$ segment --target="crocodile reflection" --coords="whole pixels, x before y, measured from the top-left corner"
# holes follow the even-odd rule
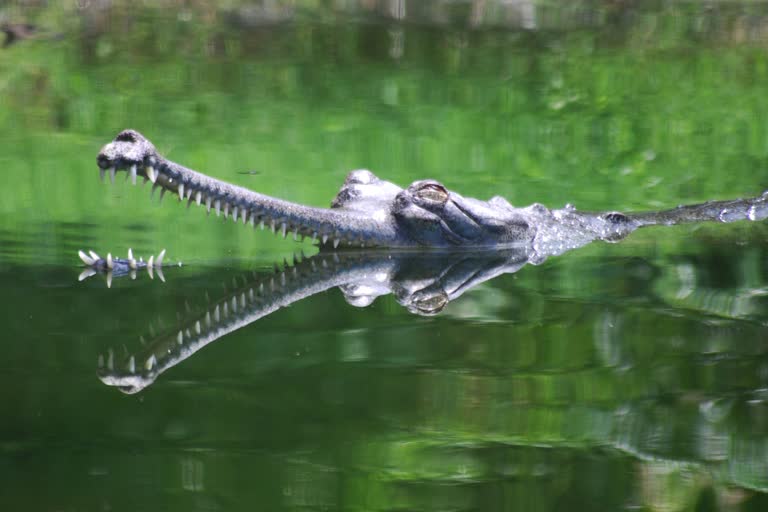
[[[440,253],[354,252],[322,253],[288,264],[271,274],[258,276],[209,306],[205,312],[188,320],[182,327],[152,338],[142,351],[117,360],[113,349],[98,358],[98,375],[102,381],[127,393],[136,393],[154,382],[159,375],[196,353],[200,349],[230,333],[296,302],[338,286],[349,304],[359,307],[369,306],[378,296],[390,294],[411,313],[422,315],[437,315],[447,304],[475,286],[502,274],[513,273],[528,263],[533,263],[527,250],[519,248],[497,251]]]

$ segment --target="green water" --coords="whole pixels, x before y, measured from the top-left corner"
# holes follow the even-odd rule
[[[617,244],[597,243],[475,286],[431,317],[410,314],[401,296],[383,295],[366,308],[351,306],[334,286],[261,317],[168,368],[137,394],[125,394],[101,381],[98,360],[111,352],[118,366],[135,354],[140,368],[162,335],[187,329],[218,300],[229,304],[256,283],[267,283],[263,301],[310,276],[274,273],[273,264],[315,248],[206,216],[171,199],[149,201],[149,187],[100,183],[94,156],[121,128],[136,128],[174,161],[261,192],[313,205],[327,206],[349,170],[363,167],[401,185],[430,176],[468,197],[502,195],[517,205],[636,210],[762,193],[768,182],[768,5],[761,2],[560,2],[311,2],[268,2],[249,12],[242,4],[138,7],[127,1],[77,10],[76,4],[0,3],[0,20],[33,21],[42,31],[0,51],[0,273],[4,332],[0,368],[0,469],[2,510],[766,510],[768,500],[768,227],[760,223],[652,228]],[[108,289],[103,275],[79,281],[78,248],[123,255],[129,246],[145,257],[165,247],[171,260],[185,262],[155,277],[115,278]]]

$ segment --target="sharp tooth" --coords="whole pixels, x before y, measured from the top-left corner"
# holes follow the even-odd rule
[[[200,321],[196,321],[194,327],[197,334],[200,335],[202,330]]]
[[[224,212],[224,218],[226,219],[228,218],[229,210],[230,206],[228,202],[225,202],[223,210]]]
[[[155,261],[155,265],[158,267],[162,266],[162,265],[166,251],[165,249],[162,249],[160,253],[158,255]]]
[[[135,357],[133,356],[131,356],[129,360],[128,369],[130,373],[135,373]]]
[[[333,240],[333,246],[335,250],[338,246],[340,242],[340,239],[337,238]]]
[[[154,169],[151,165],[149,165],[145,167],[145,171],[146,175],[150,181],[154,184],[156,182],[157,176],[157,175]]]
[[[177,334],[176,340],[179,345],[183,344],[183,333],[180,329]]]
[[[244,225],[247,223],[248,211],[249,210],[243,209],[241,216],[243,225]]]
[[[232,215],[233,221],[236,223],[238,219],[239,208],[236,206],[233,207]]]
[[[130,168],[130,177],[133,185],[136,185],[137,177],[137,167],[134,163]]]
[[[92,266],[95,262],[95,260],[89,256],[85,254],[81,249],[79,252],[78,250],[78,255],[83,262],[84,263],[89,266]]]
[[[136,260],[132,258],[130,258],[129,261],[129,266],[132,270],[136,270],[138,266]]]
[[[221,322],[220,321],[220,308],[218,304],[217,304],[214,310],[214,316],[213,314],[214,320],[217,323]]]
[[[229,306],[227,302],[225,301],[223,304],[223,314],[225,319],[229,317]]]
[[[245,308],[246,304],[246,297],[244,292],[242,292],[240,298],[240,304],[241,308]]]
[[[322,244],[324,245],[326,244],[328,239],[328,235],[327,234],[323,234],[321,240],[322,240]]]
[[[287,229],[286,223],[283,222],[281,225],[281,232],[282,236],[285,240],[286,237]]]
[[[148,260],[147,263],[147,268],[151,270],[153,268],[154,264],[154,255],[151,255]]]
[[[214,203],[214,206],[217,217],[218,216],[220,215],[221,201],[218,199],[216,199]]]
[[[255,228],[256,224],[255,223],[255,215],[253,214],[251,214],[250,219],[250,223],[253,228]]]
[[[105,179],[106,169],[101,169],[100,167],[99,171],[100,179],[103,184],[105,181]]]
[[[149,357],[145,363],[145,367],[147,371],[151,371],[155,365],[156,363],[156,358],[154,354]]]
[[[130,260],[134,259],[133,257],[133,253],[131,248],[128,248],[128,259]]]
[[[200,206],[201,204],[202,196],[202,192],[198,190],[195,195],[195,200],[197,205]]]
[[[116,170],[117,169],[113,166],[109,168],[110,178],[112,184],[114,184],[115,180]]]
[[[270,225],[272,233],[275,234],[276,230],[276,223],[274,219],[273,218],[270,222]]]
[[[154,277],[153,267],[148,263],[147,267],[147,272],[150,278],[151,279],[152,279],[153,281]],[[150,261],[152,258],[153,257],[150,257]]]
[[[88,250],[89,254],[93,259],[97,260],[101,259],[101,258],[98,254],[91,250]]]
[[[112,258],[111,253],[108,253],[107,258],[107,266],[109,269],[113,269],[114,267],[114,262]]]
[[[209,311],[206,312],[205,320],[206,326],[209,327],[211,326],[211,316]]]
[[[184,185],[183,183],[179,183],[177,190],[177,192],[180,201],[183,199],[184,195]]]
[[[212,201],[212,197],[211,196],[207,196],[206,199],[205,203],[206,205],[206,211],[209,215],[210,213]]]
[[[191,186],[187,189],[186,194],[186,199],[189,200],[190,200],[194,191],[192,187]]]
[[[107,363],[107,367],[110,371],[114,369],[114,353],[113,349],[109,349],[108,352]]]

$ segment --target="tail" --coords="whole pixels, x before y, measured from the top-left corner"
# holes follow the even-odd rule
[[[711,221],[727,223],[742,220],[759,221],[768,217],[768,191],[758,197],[752,198],[721,201],[713,201],[697,204],[680,206],[667,210],[626,214],[628,218],[637,223],[638,227],[653,225],[675,225],[679,224]]]

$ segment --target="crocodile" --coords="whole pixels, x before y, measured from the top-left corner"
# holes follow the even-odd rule
[[[117,171],[124,171],[135,185],[139,177],[152,183],[152,194],[160,188],[160,195],[170,192],[189,205],[194,204],[247,225],[265,227],[285,238],[291,233],[296,240],[309,237],[324,250],[352,248],[379,248],[413,250],[493,250],[525,246],[533,248],[532,263],[537,261],[536,254],[550,255],[566,251],[596,240],[618,242],[639,227],[709,221],[761,220],[768,217],[768,192],[756,198],[709,202],[653,212],[623,213],[615,211],[594,213],[579,211],[571,206],[552,210],[538,203],[525,207],[515,207],[502,197],[496,196],[487,201],[464,197],[432,179],[419,180],[404,188],[379,178],[367,170],[351,171],[329,208],[309,206],[264,195],[191,170],[160,155],[153,144],[139,132],[129,129],[121,132],[100,150],[97,159],[102,181],[108,173],[113,183]]]

